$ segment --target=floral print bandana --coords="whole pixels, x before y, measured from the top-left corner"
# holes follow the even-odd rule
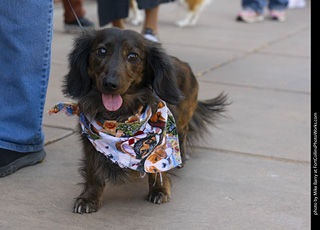
[[[82,133],[86,135],[97,151],[101,152],[110,160],[118,165],[122,168],[129,168],[144,173],[155,173],[167,171],[182,164],[180,152],[177,130],[174,118],[171,112],[167,107],[165,102],[160,100],[157,105],[156,111],[153,115],[150,105],[142,113],[142,107],[137,114],[128,118],[124,123],[119,123],[115,121],[100,121],[91,119],[79,111],[78,104],[74,103],[58,103],[47,112],[51,114],[62,111],[67,115],[78,115],[80,118],[80,124],[82,128]]]

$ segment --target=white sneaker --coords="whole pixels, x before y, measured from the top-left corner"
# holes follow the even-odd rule
[[[247,23],[251,23],[260,22],[264,20],[264,15],[256,12],[251,9],[244,9],[237,15],[236,20],[238,21],[242,21]]]
[[[143,34],[144,37],[149,40],[155,42],[159,42],[159,40],[157,36],[157,35],[154,34],[152,29],[147,28],[147,30],[146,28]]]
[[[270,10],[269,15],[271,19],[277,21],[282,22],[286,21],[286,14],[285,10]]]

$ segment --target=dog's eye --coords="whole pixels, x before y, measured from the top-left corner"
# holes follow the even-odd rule
[[[128,61],[133,62],[137,61],[138,57],[138,55],[134,53],[130,53],[127,57]]]
[[[100,57],[106,57],[107,55],[107,50],[103,48],[99,48],[96,53],[98,53],[96,54]]]

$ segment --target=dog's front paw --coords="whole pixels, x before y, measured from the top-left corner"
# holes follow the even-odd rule
[[[74,204],[73,212],[76,213],[82,214],[85,213],[90,213],[98,211],[99,207],[100,207],[100,203],[98,202],[93,201],[89,199],[83,198],[77,198]]]
[[[150,191],[148,195],[148,200],[153,203],[156,204],[166,203],[169,202],[170,198],[170,194],[164,189],[165,190],[156,191],[158,190],[154,191]]]

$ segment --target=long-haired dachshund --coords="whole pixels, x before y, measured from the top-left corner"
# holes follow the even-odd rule
[[[63,88],[64,94],[78,101],[79,109],[82,113],[97,120],[123,122],[149,105],[154,113],[159,98],[167,103],[175,119],[178,133],[182,160],[186,157],[187,148],[187,141],[198,138],[205,133],[208,124],[212,124],[217,116],[224,111],[227,99],[225,95],[221,94],[215,98],[205,101],[198,101],[198,83],[188,64],[175,57],[169,56],[164,50],[159,43],[155,43],[146,39],[138,33],[133,31],[114,28],[109,28],[103,30],[86,32],[76,38],[74,47],[69,56],[69,72],[65,77]],[[102,196],[106,181],[113,183],[127,180],[137,171],[121,167],[96,150],[86,136],[82,134],[82,139],[84,155],[80,171],[84,178],[83,191],[74,203],[74,213],[89,213],[97,211],[101,205]],[[171,183],[167,173],[163,171],[159,177],[157,173],[148,173],[149,187],[148,201],[158,204],[168,202],[171,197],[170,187]]]

